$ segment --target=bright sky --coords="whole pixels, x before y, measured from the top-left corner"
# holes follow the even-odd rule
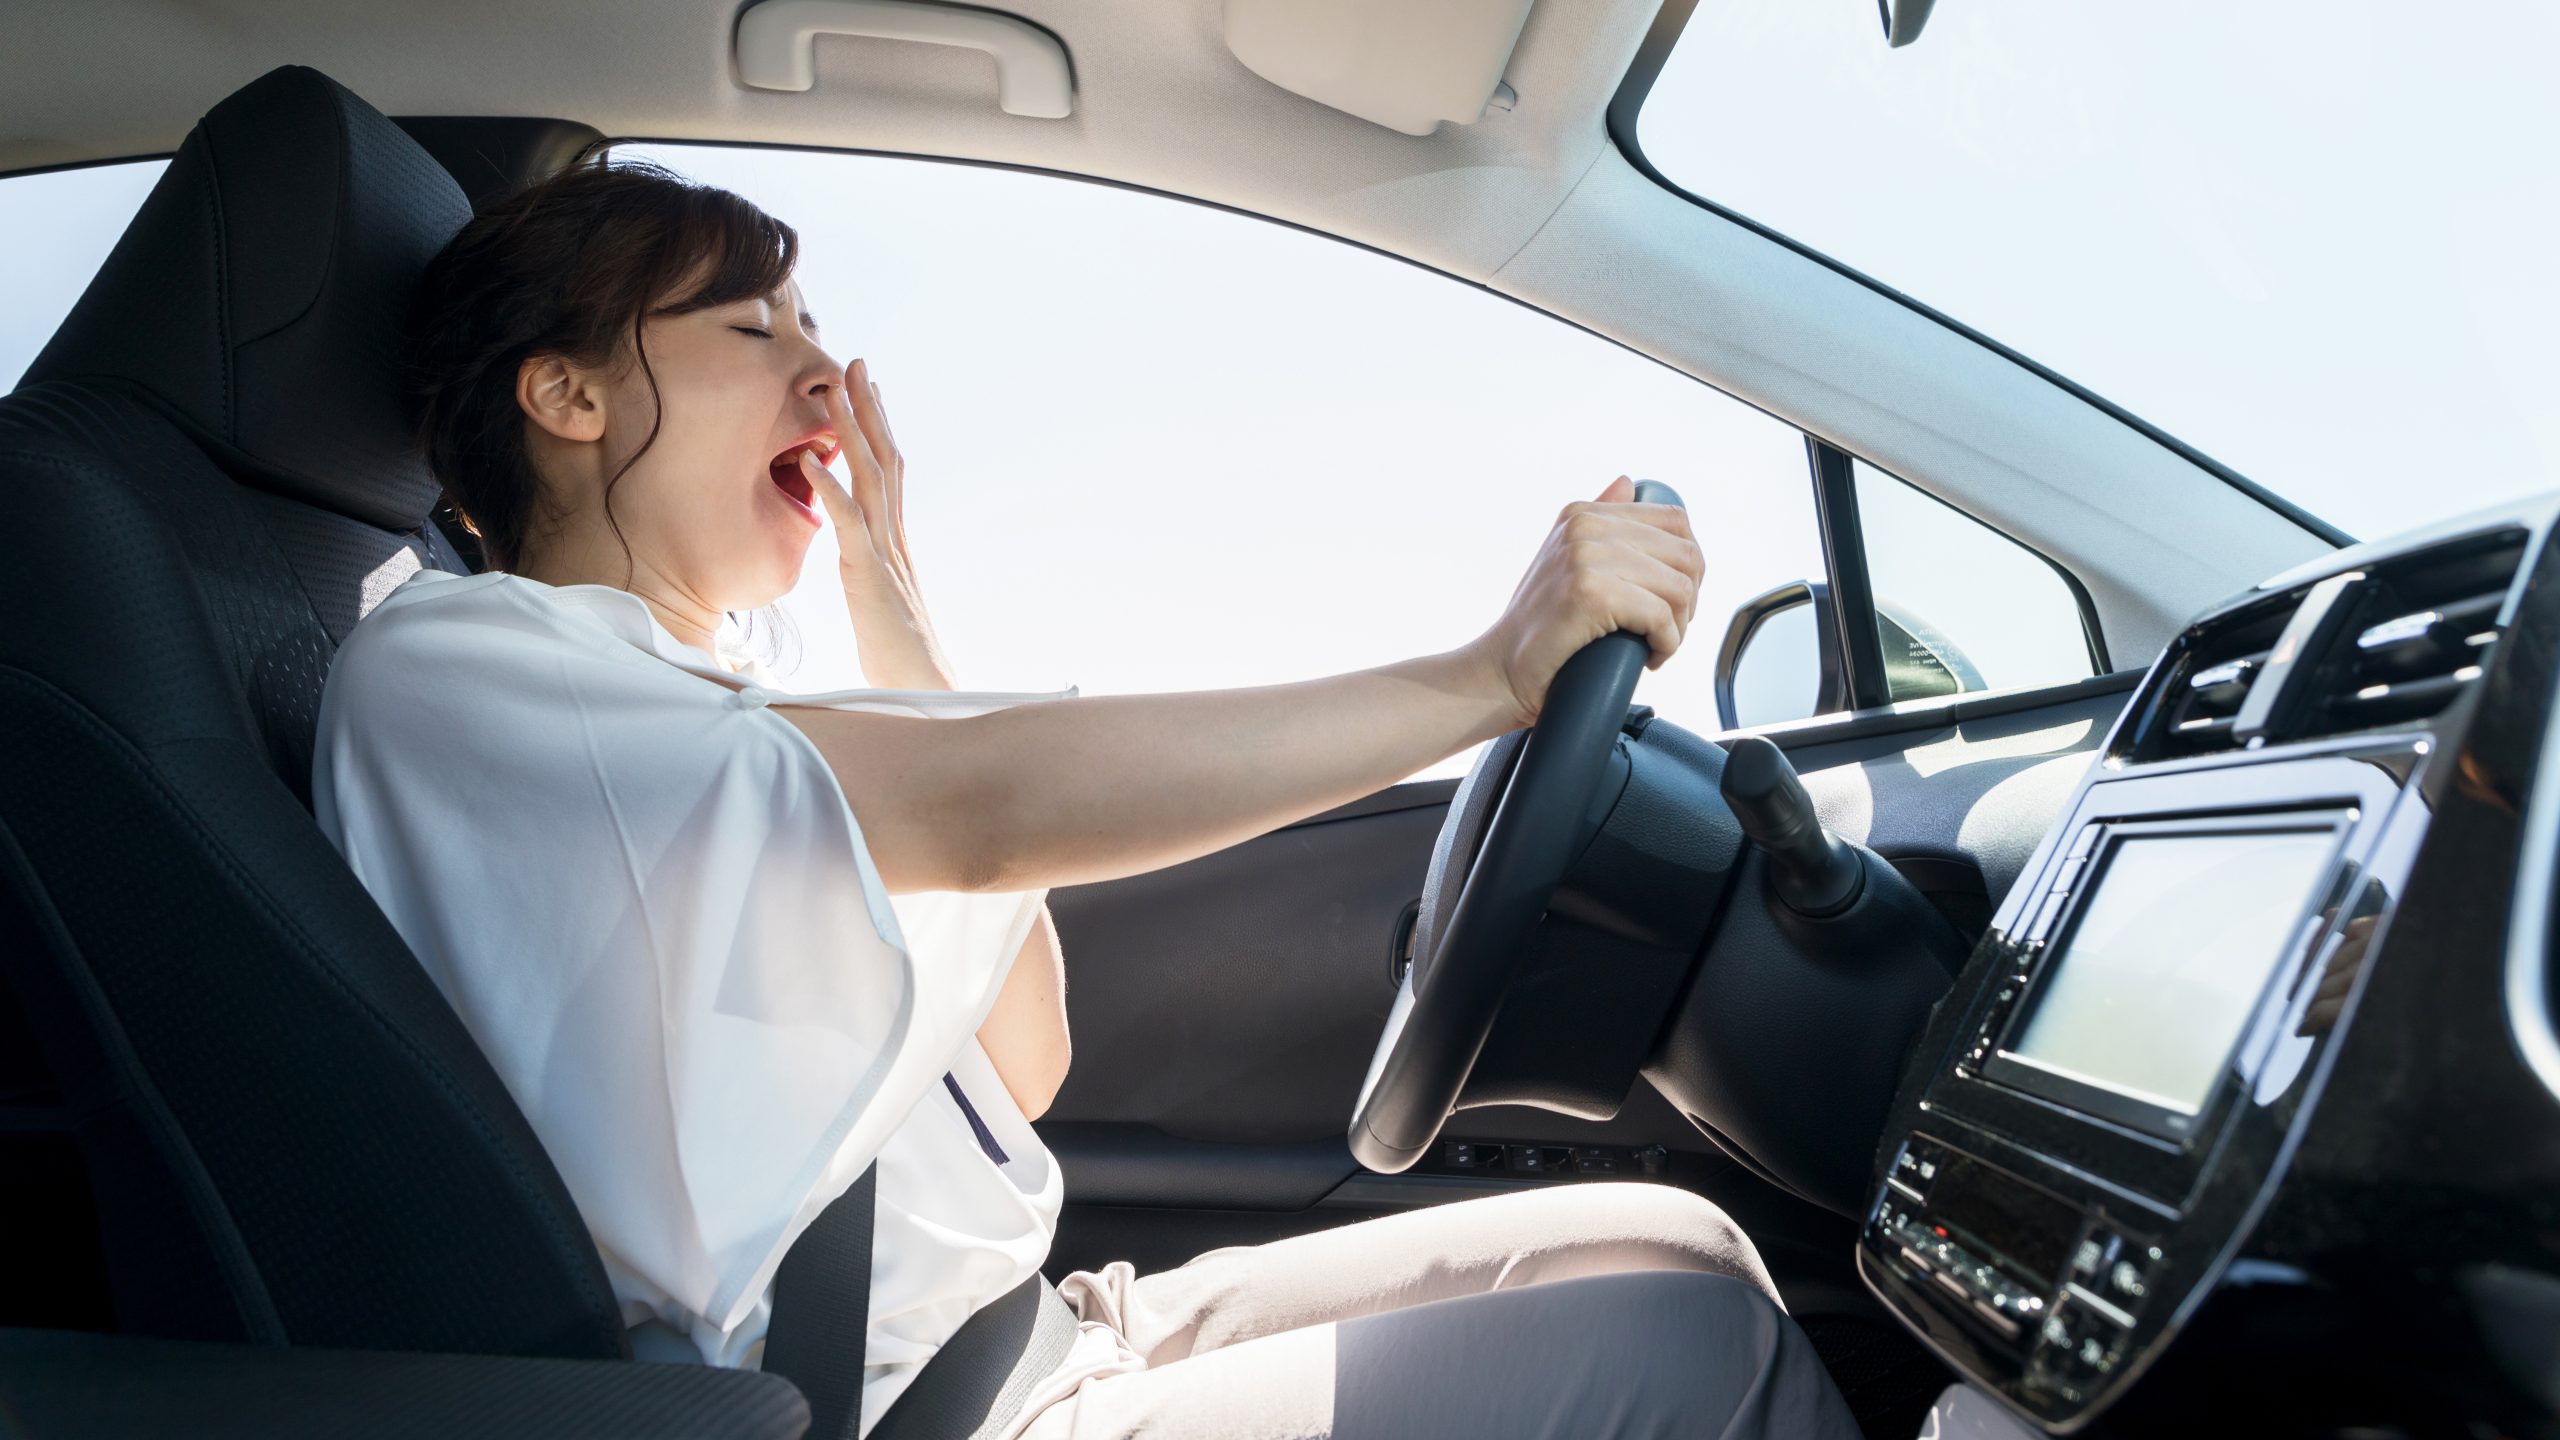
[[[1865,0],[1702,0],[1639,118],[1639,144],[1660,169],[1699,194],[1843,261],[2048,365],[2362,538],[2560,483],[2560,270],[2550,259],[2560,227],[2560,88],[2549,72],[2560,47],[2560,10],[2540,0],[2418,6],[2375,0],[2165,0],[2134,6],[2028,0],[1947,0],[1914,44],[1892,51]]]

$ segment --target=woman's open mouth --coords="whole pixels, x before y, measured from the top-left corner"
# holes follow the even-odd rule
[[[797,442],[777,455],[769,462],[768,473],[773,484],[811,524],[818,523],[820,518],[812,482],[801,467],[800,458],[804,453],[813,455],[821,465],[831,458],[835,449],[832,438],[823,436],[813,440]]]

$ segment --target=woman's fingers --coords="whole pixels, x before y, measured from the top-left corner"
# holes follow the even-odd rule
[[[838,433],[839,452],[845,459],[851,494],[863,509],[866,519],[883,521],[890,514],[886,473],[868,437],[863,431],[858,417],[840,390],[829,394],[828,405],[830,418]]]
[[[847,368],[846,381],[839,394],[849,410],[886,482],[893,486],[898,482],[902,463],[880,402],[878,387],[869,378],[866,360],[856,358]]]
[[[1635,591],[1628,601],[1633,610],[1620,618],[1636,622],[1617,627],[1642,631],[1653,654],[1648,668],[1656,668],[1669,659],[1684,638],[1694,612],[1696,589],[1694,580],[1671,565],[1648,555],[1632,556],[1620,575]]]
[[[803,449],[797,457],[798,465],[838,532],[838,545],[842,556],[851,557],[858,551],[867,555],[871,549],[868,539],[868,520],[859,502],[833,473],[820,463],[809,450]]]
[[[867,379],[867,362],[858,362],[864,365],[867,389],[872,401],[871,418],[878,428],[874,454],[886,457],[883,462],[890,516],[902,547],[905,542],[903,523],[903,454],[898,447],[886,413],[880,385]]]
[[[1619,505],[1578,502],[1563,511],[1555,531],[1568,563],[1582,570],[1621,570],[1661,596],[1684,630],[1693,618],[1705,566],[1701,550],[1689,535],[1685,513],[1677,507],[1658,505]]]

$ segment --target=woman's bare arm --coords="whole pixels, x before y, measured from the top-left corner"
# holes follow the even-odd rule
[[[889,890],[1003,891],[1116,879],[1194,858],[1379,789],[1462,749],[1534,719],[1558,668],[1589,641],[1620,628],[1646,636],[1657,666],[1675,650],[1693,610],[1703,562],[1680,509],[1627,502],[1633,485],[1621,477],[1598,501],[1567,505],[1500,619],[1477,640],[1454,651],[1298,684],[1176,694],[1092,697],[1031,704],[962,719],[923,719],[777,704],[775,710],[807,733],[837,775]]]
[[[774,709],[809,735],[841,783],[888,890],[1004,891],[1111,880],[1191,859],[1366,794],[1512,726],[1513,706],[1484,661],[1456,652],[1320,680],[1242,690],[1082,698],[1033,704],[963,719],[921,719],[777,704]]]

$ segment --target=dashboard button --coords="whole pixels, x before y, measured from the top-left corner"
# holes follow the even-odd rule
[[[2029,1370],[2029,1382],[2073,1399],[2084,1398],[2119,1367],[2129,1350],[2127,1330],[2073,1298],[2065,1298],[2039,1326]]]
[[[2109,1230],[2094,1227],[2075,1249],[2071,1262],[2071,1279],[2091,1288],[2097,1287],[2120,1246],[2120,1242]]]
[[[2150,1292],[2152,1272],[2160,1260],[2160,1250],[2155,1246],[2145,1247],[2127,1243],[2120,1246],[2112,1263],[2107,1270],[2104,1292],[2106,1296],[2128,1312],[2134,1311]]]
[[[1975,1312],[2005,1338],[2013,1341],[2020,1337],[2021,1327],[2016,1319],[1987,1303],[1977,1301],[1974,1305]]]

